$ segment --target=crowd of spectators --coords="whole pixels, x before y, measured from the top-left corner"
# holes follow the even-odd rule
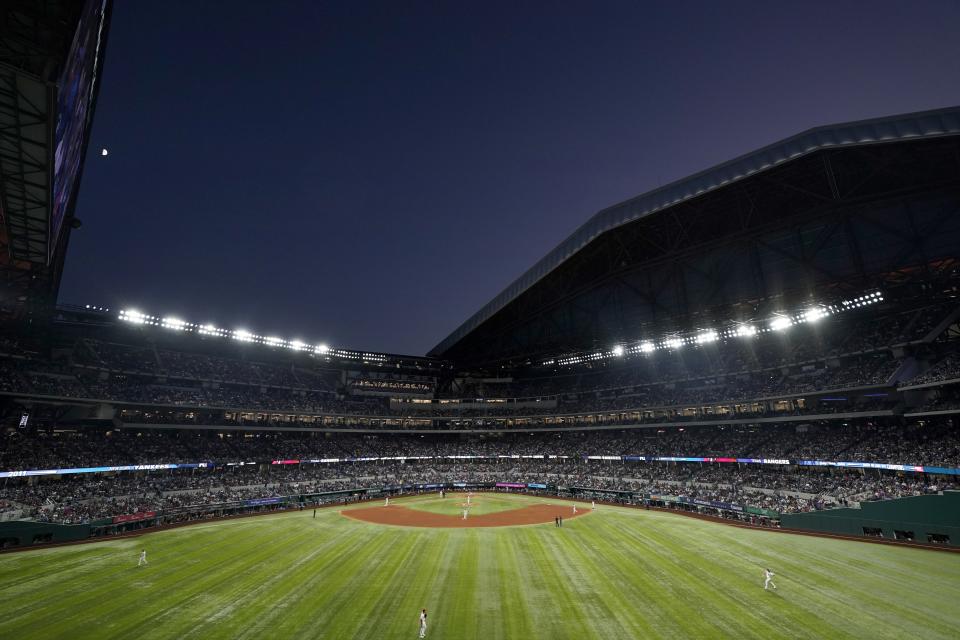
[[[950,380],[960,380],[960,353],[956,352],[950,352],[943,357],[927,370],[923,373],[903,383],[909,385],[916,385],[942,382]]]
[[[204,468],[6,479],[0,487],[0,513],[67,523],[146,511],[160,511],[266,497],[440,482],[508,482],[540,483],[585,489],[627,491],[706,499],[786,512],[828,508],[850,502],[922,494],[956,486],[944,476],[775,465],[644,462],[592,459],[586,456],[652,456],[846,460],[960,467],[960,436],[951,421],[902,425],[862,424],[803,429],[792,427],[675,429],[522,435],[482,438],[364,435],[312,436],[255,434],[244,437],[211,437],[192,432],[156,433],[106,433],[7,434],[0,443],[0,465],[11,470],[206,461],[216,463]],[[275,460],[317,460],[338,457],[339,463],[270,464]],[[409,460],[356,461],[351,459],[402,457]]]
[[[701,499],[785,512],[809,511],[847,505],[856,502],[924,494],[959,488],[954,481],[939,478],[898,474],[751,469],[744,465],[672,464],[558,460],[509,460],[501,461],[425,461],[420,463],[374,462],[328,465],[307,465],[282,468],[260,467],[238,472],[209,471],[188,473],[167,471],[111,476],[77,476],[31,484],[10,482],[0,490],[0,513],[17,510],[19,517],[62,523],[75,523],[139,512],[162,512],[203,505],[220,505],[255,498],[314,494],[348,489],[405,487],[441,483],[537,483],[583,490],[628,492]]]
[[[813,324],[795,326],[788,332],[741,342],[735,341],[679,352],[668,358],[653,354],[639,360],[637,366],[626,368],[607,368],[565,373],[560,371],[508,382],[475,382],[461,395],[480,397],[523,397],[561,394],[570,391],[597,391],[646,384],[656,380],[688,381],[819,363],[838,358],[872,354],[877,357],[857,361],[870,366],[854,365],[859,371],[850,380],[857,385],[883,384],[893,372],[889,364],[883,365],[891,346],[905,344],[922,339],[957,307],[953,300],[911,308],[896,312],[867,312],[854,318],[834,316]],[[833,384],[849,385],[839,377]]]
[[[279,459],[374,458],[397,456],[456,456],[559,455],[575,458],[590,455],[759,458],[805,460],[844,460],[930,466],[960,467],[960,433],[951,419],[907,423],[862,421],[808,425],[738,425],[706,427],[528,433],[498,436],[463,438],[452,436],[403,434],[327,435],[320,433],[298,434],[284,433],[213,434],[186,430],[162,431],[121,429],[103,433],[66,432],[25,435],[15,431],[0,438],[0,466],[4,470],[52,469],[91,466],[209,462],[268,462]]]
[[[895,380],[906,356],[889,348],[925,337],[955,308],[950,301],[893,312],[871,309],[849,317],[843,314],[792,327],[790,331],[681,349],[669,354],[658,352],[592,368],[536,372],[535,367],[513,378],[465,379],[451,387],[459,398],[544,398],[543,403],[390,403],[386,398],[352,395],[353,388],[344,382],[342,369],[296,354],[266,362],[163,348],[150,344],[130,344],[80,338],[71,349],[44,356],[23,347],[17,339],[0,340],[0,391],[6,392],[177,407],[322,415],[410,417],[420,419],[530,416],[612,411],[674,409],[708,404],[723,405],[766,402],[768,407],[738,407],[736,417],[884,409],[882,401],[841,405],[771,406],[772,400],[832,391],[944,380],[960,376],[960,358],[950,353],[914,380]],[[658,421],[691,418],[688,412],[672,414],[649,416]],[[433,378],[415,375],[418,381],[429,384]]]
[[[528,398],[527,402],[414,403],[352,393],[348,371],[295,353],[263,362],[237,357],[81,338],[72,347],[42,351],[23,340],[0,336],[0,393],[98,400],[117,405],[116,424],[224,425],[225,433],[179,429],[55,430],[11,427],[0,439],[0,470],[16,470],[200,462],[216,463],[203,469],[5,479],[0,490],[0,514],[74,523],[142,511],[162,511],[266,497],[362,487],[383,487],[417,483],[511,481],[685,496],[783,511],[821,509],[847,502],[927,493],[945,488],[941,477],[869,471],[806,470],[802,467],[587,460],[585,456],[650,456],[760,458],[783,460],[845,460],[960,468],[960,438],[951,418],[903,423],[888,417],[894,409],[944,411],[960,408],[959,385],[942,385],[903,408],[907,395],[891,388],[960,379],[960,358],[949,341],[902,350],[890,347],[924,339],[956,309],[951,301],[893,312],[871,309],[848,317],[843,314],[753,338],[654,353],[576,370],[527,369],[516,378],[466,378],[449,387],[457,398]],[[471,430],[489,425],[541,433],[496,435],[340,434],[241,431],[246,426],[322,426],[398,429],[430,427]],[[860,414],[856,420],[794,425],[747,425],[755,418]],[[403,462],[271,465],[270,461],[388,457],[425,455],[428,459]],[[669,428],[551,433],[550,428],[675,423]],[[934,366],[909,380],[897,380],[912,368],[936,351]],[[43,409],[31,409],[33,422],[42,421]],[[428,387],[436,380],[428,376],[413,376]],[[404,382],[406,374],[391,372],[389,379]],[[721,423],[711,427],[689,426],[697,422]],[[228,468],[230,461],[254,464]],[[449,456],[481,456],[466,461]]]
[[[894,359],[863,356],[871,361],[868,365],[856,359],[842,366],[789,373],[763,373],[680,385],[672,382],[642,385],[603,392],[567,394],[539,403],[396,403],[392,405],[386,398],[341,396],[329,391],[248,385],[206,384],[141,378],[130,374],[101,374],[84,372],[74,375],[38,370],[25,362],[0,360],[0,391],[92,399],[142,405],[231,410],[245,413],[268,412],[311,415],[368,416],[426,418],[455,418],[532,416],[636,410],[663,410],[657,419],[670,418],[669,410],[708,405],[727,406],[749,402],[769,402],[778,398],[789,399],[794,396],[882,384],[898,364]],[[748,409],[758,418],[765,414],[832,412],[833,407],[768,406]],[[848,405],[844,410],[864,410]]]
[[[92,369],[117,373],[197,381],[220,382],[243,385],[269,386],[334,392],[339,371],[313,367],[307,368],[294,366],[293,362],[282,365],[209,355],[201,353],[160,349],[149,346],[122,344],[93,340],[83,340],[74,348],[73,359],[77,365]]]

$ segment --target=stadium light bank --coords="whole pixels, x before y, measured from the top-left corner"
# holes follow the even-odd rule
[[[698,346],[738,338],[750,338],[769,333],[784,332],[797,325],[817,323],[824,318],[881,302],[885,299],[879,290],[835,304],[825,305],[815,305],[793,313],[778,313],[764,321],[744,322],[732,323],[720,329],[702,329],[694,332],[668,335],[655,340],[647,339],[630,344],[618,344],[605,351],[582,354],[573,354],[543,361],[540,366],[565,366],[585,363],[612,358],[620,358],[640,354],[646,355],[658,351],[676,351],[688,345]]]
[[[133,325],[159,327],[167,330],[233,340],[246,343],[252,343],[275,348],[284,348],[298,352],[305,352],[323,356],[331,356],[380,364],[387,362],[389,356],[382,354],[333,348],[324,343],[310,344],[298,339],[288,340],[281,337],[260,335],[242,328],[231,330],[209,324],[193,323],[174,316],[156,316],[143,313],[135,309],[122,309],[117,316],[120,321]],[[96,308],[88,305],[87,308]]]

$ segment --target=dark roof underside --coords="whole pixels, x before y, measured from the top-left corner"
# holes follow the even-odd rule
[[[766,234],[756,251],[789,254],[798,250],[807,273],[819,270],[819,277],[799,278],[806,286],[848,280],[851,268],[865,284],[870,275],[911,262],[923,261],[957,249],[927,247],[921,260],[898,245],[906,232],[898,229],[885,236],[858,217],[858,207],[886,208],[894,225],[904,217],[896,210],[907,193],[926,197],[925,204],[910,205],[926,211],[955,202],[960,172],[960,106],[938,110],[817,128],[599,212],[433,349],[429,355],[486,362],[583,345],[586,335],[571,336],[569,329],[530,325],[531,318],[541,316],[541,323],[558,324],[557,309],[567,304],[566,315],[592,311],[583,306],[611,304],[609,289],[602,301],[591,295],[612,279],[619,280],[664,317],[687,314],[709,303],[729,305],[737,294],[751,300],[784,289],[791,276],[778,273],[770,258],[742,268],[767,269],[765,285],[739,288],[725,284],[710,296],[688,296],[686,290],[653,296],[655,287],[677,288],[677,274],[664,271],[664,262],[680,263],[693,253],[702,258],[708,248],[751,236],[755,245]],[[853,266],[822,266],[832,244],[843,245]],[[621,299],[618,324],[656,320],[649,312],[633,318]],[[793,240],[776,237],[775,229],[811,236],[797,247],[788,246]],[[619,331],[616,326],[609,326],[592,337],[605,340]],[[880,247],[887,259],[882,264],[869,262]],[[729,261],[735,256],[715,251],[714,260]],[[836,224],[844,225],[843,238],[836,234]],[[702,270],[718,266],[714,264],[693,267]],[[850,249],[859,242],[867,247]]]

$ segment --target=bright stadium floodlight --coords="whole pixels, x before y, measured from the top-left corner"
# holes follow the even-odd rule
[[[642,353],[650,353],[654,351],[656,347],[654,343],[650,341],[645,341],[639,344],[639,348]]]
[[[789,328],[793,323],[789,317],[783,316],[776,316],[770,323],[770,329],[777,331],[783,331]]]
[[[254,340],[254,335],[248,331],[242,329],[238,329],[233,332],[232,336],[235,340],[246,342],[250,342]]]
[[[304,350],[307,346],[305,343],[299,340],[293,340],[287,344],[287,347],[293,350],[298,351]]]
[[[187,323],[181,319],[174,317],[165,317],[162,321],[162,326],[168,329],[181,331],[186,329]]]
[[[128,322],[132,324],[145,324],[147,321],[147,316],[134,309],[130,309],[126,310],[122,310],[119,315],[120,320]]]
[[[315,347],[315,353],[320,354],[325,354],[329,352],[329,348],[328,345],[324,344],[320,344]]]
[[[683,345],[683,341],[679,338],[672,338],[664,341],[664,345],[668,348],[676,350],[681,348]]]
[[[756,327],[752,325],[748,324],[744,324],[737,327],[735,335],[739,337],[751,337],[756,335],[758,331]]]
[[[613,347],[612,352],[614,356],[621,357],[623,356],[625,351],[623,346],[621,345],[617,345]]]
[[[225,334],[224,330],[220,329],[215,326],[211,324],[207,324],[199,327],[197,332],[203,335],[212,335],[219,336]]]
[[[271,336],[264,339],[265,344],[269,346],[284,346],[285,342],[282,338]]]
[[[699,333],[696,337],[696,344],[705,344],[714,342],[718,340],[718,336],[717,332],[713,330],[710,330]]]
[[[821,307],[819,307],[806,311],[802,316],[804,321],[808,323],[814,323],[825,317],[830,314],[826,310]]]

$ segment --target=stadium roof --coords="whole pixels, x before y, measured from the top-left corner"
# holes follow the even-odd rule
[[[556,269],[571,257],[604,233],[777,166],[822,150],[960,135],[960,105],[941,109],[817,127],[695,174],[600,211],[468,319],[429,352],[430,356],[442,356],[462,339]]]

